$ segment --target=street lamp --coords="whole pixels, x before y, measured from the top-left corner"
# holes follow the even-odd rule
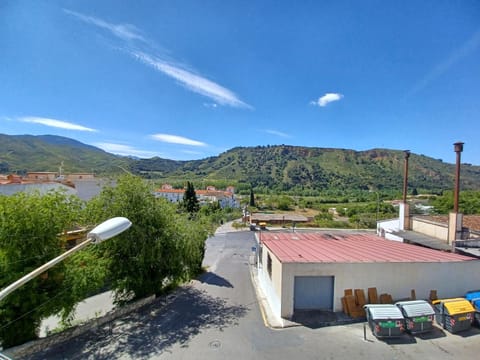
[[[71,255],[89,245],[90,243],[97,244],[101,242],[117,235],[128,229],[132,223],[127,218],[121,217],[116,217],[105,221],[96,227],[87,234],[87,239],[59,256],[53,259],[29,273],[0,291],[0,301],[12,292],[26,283]]]

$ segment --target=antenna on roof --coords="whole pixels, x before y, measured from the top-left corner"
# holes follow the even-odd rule
[[[64,161],[61,161],[61,163],[59,167],[59,173],[57,179],[58,180],[63,180],[64,178],[63,173]]]

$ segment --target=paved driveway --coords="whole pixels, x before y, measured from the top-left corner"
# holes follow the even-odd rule
[[[367,330],[367,342],[363,338],[363,324],[356,324],[312,329],[304,327],[294,327],[278,330],[269,329],[264,324],[250,276],[249,259],[254,242],[253,231],[220,233],[208,240],[205,260],[208,270],[202,277],[164,299],[159,299],[155,302],[108,325],[83,335],[74,340],[31,357],[30,359],[233,359],[414,359],[474,359],[480,351],[480,331],[473,330],[461,335],[452,335],[437,329],[429,335],[413,337],[408,336],[392,341],[378,341]]]

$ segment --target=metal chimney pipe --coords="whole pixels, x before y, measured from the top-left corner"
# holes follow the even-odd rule
[[[462,142],[457,142],[455,143],[454,144],[454,150],[456,153],[456,175],[455,179],[454,198],[454,207],[453,211],[454,213],[458,213],[459,209],[459,198],[460,176],[461,153],[463,151],[463,147],[464,143]]]
[[[406,204],[407,195],[408,179],[408,161],[410,156],[410,152],[409,150],[405,150],[404,153],[405,158],[404,167],[404,175],[403,194],[403,203]]]

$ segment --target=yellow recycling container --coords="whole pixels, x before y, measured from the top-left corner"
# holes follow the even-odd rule
[[[435,310],[435,315],[437,323],[447,330],[452,333],[467,330],[471,327],[474,317],[475,310],[470,302],[464,298],[451,298],[449,299],[444,299],[434,300],[432,304]]]

